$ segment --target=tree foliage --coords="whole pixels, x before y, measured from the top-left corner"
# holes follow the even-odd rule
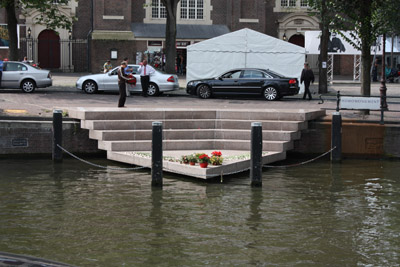
[[[377,39],[379,35],[389,32],[399,32],[399,17],[397,13],[400,7],[400,1],[396,0],[354,0],[350,1],[346,0],[309,0],[310,6],[316,10],[318,15],[321,10],[322,3],[325,1],[329,11],[321,17],[324,24],[329,24],[330,29],[336,29],[341,36],[354,47],[361,51],[362,63],[362,78],[361,95],[370,96],[370,77],[371,55],[371,47]],[[342,34],[340,30],[349,31],[351,39]]]
[[[17,26],[18,22],[17,18],[17,14],[27,15],[34,10],[38,10],[39,14],[35,19],[34,23],[46,26],[46,28],[54,30],[58,28],[71,29],[73,21],[62,13],[59,8],[59,5],[67,5],[69,1],[76,1],[74,0],[58,0],[56,5],[53,0],[0,0],[0,7],[5,8],[7,15],[7,22],[9,33],[10,42],[9,53],[9,58],[12,60],[18,60],[17,40],[18,42],[17,33]]]

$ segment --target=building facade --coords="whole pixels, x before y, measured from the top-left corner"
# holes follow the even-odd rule
[[[39,60],[39,52],[50,48],[43,49],[44,43],[39,40],[44,39],[65,40],[68,45],[51,47],[51,50],[61,50],[48,56],[57,63],[49,68],[61,68],[76,71],[77,59],[88,61],[88,70],[92,72],[98,72],[106,60],[111,59],[113,65],[117,65],[123,58],[128,57],[130,62],[134,63],[145,56],[154,59],[154,55],[162,55],[162,49],[165,44],[165,33],[166,11],[160,0],[113,0],[112,2],[103,0],[82,0],[72,1],[66,6],[60,6],[61,12],[70,17],[76,17],[72,31],[60,30],[56,33],[34,23],[36,15],[36,11],[29,12],[29,16],[19,16],[21,39],[27,38],[29,29],[29,38],[40,41],[33,46],[21,46],[22,52],[35,61],[44,61],[43,51]],[[186,57],[186,47],[191,44],[244,28],[248,28],[304,47],[304,31],[319,30],[319,23],[317,19],[308,15],[307,10],[307,1],[301,0],[182,0],[178,3],[177,18],[177,54]],[[87,40],[86,45],[77,46],[72,40]],[[1,15],[0,24],[5,22],[5,18]]]

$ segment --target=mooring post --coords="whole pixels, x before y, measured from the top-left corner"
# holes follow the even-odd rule
[[[251,149],[250,170],[251,186],[257,187],[261,187],[262,185],[262,143],[263,145],[262,136],[262,123],[260,122],[253,122],[251,125]]]
[[[162,122],[153,122],[152,125],[152,164],[151,168],[152,182],[152,186],[161,187],[162,187],[163,183],[163,159],[162,136]]]
[[[340,112],[334,112],[332,116],[332,120],[331,141],[331,147],[334,148],[331,153],[331,160],[332,162],[336,162],[341,161],[342,157],[342,118]]]
[[[62,146],[62,110],[53,110],[53,142],[52,157],[53,161],[58,162],[62,161],[63,157],[62,149],[58,146]]]

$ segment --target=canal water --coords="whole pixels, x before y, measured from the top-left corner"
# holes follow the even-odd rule
[[[0,251],[34,256],[67,263],[78,266],[295,266],[400,266],[400,165],[398,161],[346,160],[339,164],[332,165],[329,161],[322,160],[298,167],[285,169],[272,168],[263,170],[263,188],[250,188],[249,172],[221,181],[206,182],[164,174],[164,189],[152,189],[150,185],[151,176],[149,170],[135,171],[98,169],[72,159],[64,159],[63,164],[53,164],[51,160],[0,160]],[[115,167],[116,163],[100,160],[93,160],[98,164],[109,164]]]

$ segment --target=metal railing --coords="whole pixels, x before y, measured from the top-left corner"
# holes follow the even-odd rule
[[[338,112],[341,110],[364,110],[366,109],[348,108],[342,108],[340,104],[341,102],[341,97],[349,97],[368,98],[375,97],[375,98],[379,97],[381,102],[381,103],[385,103],[386,105],[381,104],[379,109],[367,109],[369,110],[373,110],[378,111],[381,113],[380,124],[384,124],[384,113],[387,112],[400,112],[400,108],[398,109],[389,109],[389,103],[392,106],[400,105],[400,101],[395,101],[387,102],[387,99],[400,99],[400,96],[368,96],[352,95],[348,95],[340,94],[339,90],[335,96],[323,95],[319,95],[320,102],[317,103],[320,104],[324,104],[326,100],[327,101],[336,101],[336,108],[324,108],[322,109],[329,110],[336,110],[334,111]]]
[[[21,59],[26,56],[35,63],[36,63],[42,68],[49,69],[54,71],[71,72],[88,72],[88,61],[87,40],[85,39],[48,40],[29,38],[25,38],[20,40],[20,57]]]

